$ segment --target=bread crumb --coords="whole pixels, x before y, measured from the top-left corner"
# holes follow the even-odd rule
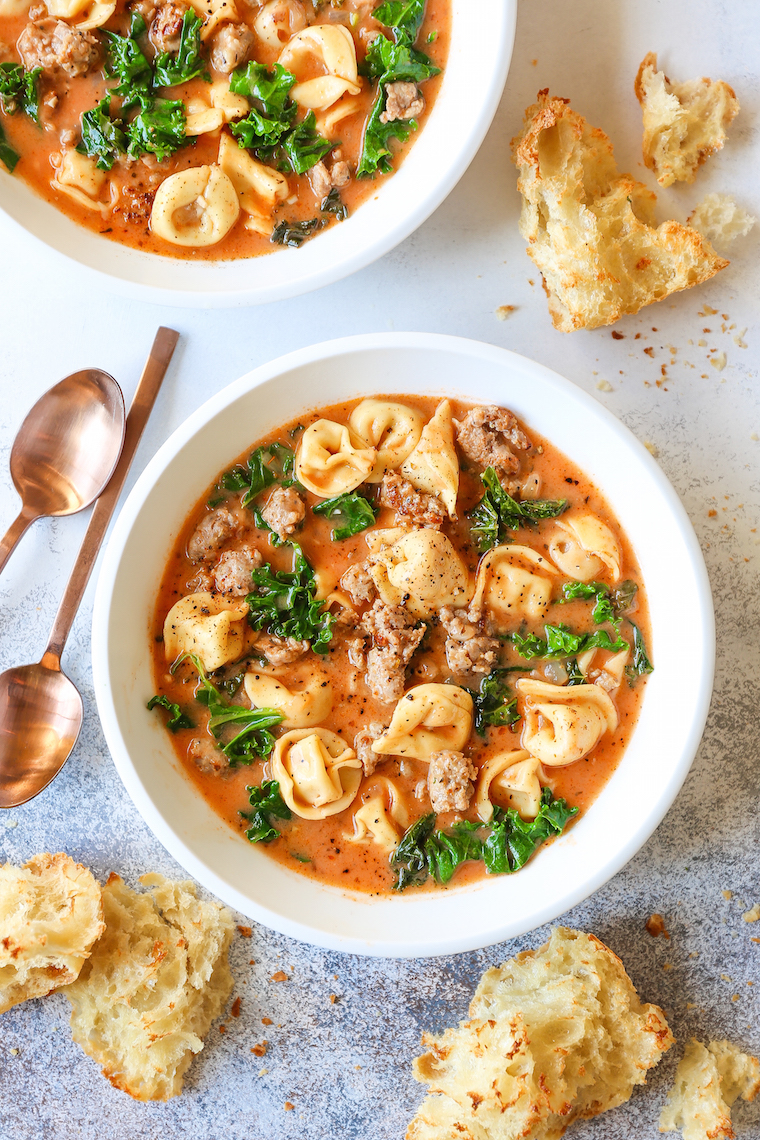
[[[725,352],[721,352],[710,358],[709,362],[716,370],[721,371],[725,368],[727,361],[726,354]]]
[[[500,321],[505,321],[515,310],[516,306],[512,305],[501,305],[495,310],[495,314]]]
[[[10,830],[17,828],[19,824],[19,821],[15,819],[9,820],[6,824],[6,828]]]
[[[338,1000],[338,998],[336,994],[332,993],[329,995],[329,999],[331,1003],[331,1004],[335,1004]]]
[[[705,303],[701,314],[702,316],[715,315],[718,313],[718,310],[713,308]]]
[[[260,1078],[261,1077],[268,1075],[269,1071],[268,1068],[263,1068],[261,1069],[260,1069],[258,1074]]]
[[[722,972],[720,976],[722,980],[730,982],[732,980],[731,976],[728,975]]]
[[[252,938],[252,927],[242,925],[238,925],[237,928],[241,936],[245,938]]]
[[[654,347],[650,346],[643,349],[644,353],[651,357],[649,358],[654,358]]]
[[[287,1100],[284,1104],[284,1110],[287,1111],[291,1111],[295,1108],[294,1104]]]
[[[699,952],[697,951],[692,951],[688,954],[690,958],[695,958],[699,957]]]
[[[273,1022],[271,1018],[267,1017],[262,1017],[261,1021],[263,1025],[269,1026],[273,1024]]]
[[[262,1040],[262,1041],[251,1048],[250,1052],[256,1056],[261,1057],[265,1055],[267,1051],[268,1043],[266,1040]]]
[[[19,1049],[14,1047],[9,1050],[10,1054],[15,1057],[19,1055],[20,1050]]]
[[[274,982],[282,982],[288,979],[288,975],[284,971],[280,970],[272,975],[270,980]]]
[[[605,392],[610,392],[614,391],[613,386],[605,379],[600,379],[596,384],[596,389]]]
[[[240,996],[237,996],[234,1000],[230,1011],[232,1018],[240,1018],[242,1000]]]
[[[754,904],[753,907],[743,914],[743,919],[745,923],[753,923],[760,920],[760,904]]]
[[[620,340],[625,339],[625,334],[622,333],[616,330],[612,330],[611,334],[612,338],[616,340]]]
[[[737,994],[732,995],[732,1002],[736,1002],[740,1000],[740,996],[737,992]]]
[[[711,193],[690,213],[687,223],[714,245],[723,246],[731,243],[738,237],[746,237],[755,224],[756,219],[739,206],[730,195]]]
[[[735,335],[734,334],[733,340],[736,345],[741,348],[745,349],[749,347],[744,339],[747,330],[746,326],[745,328]]]
[[[759,437],[757,432],[752,432],[750,435],[750,439],[753,441],[758,441]]]
[[[656,937],[662,934],[666,940],[670,940],[670,935],[666,928],[662,915],[653,912],[647,920],[644,927],[651,936]]]
[[[687,1001],[686,1007],[688,1011],[689,1010],[692,1009],[697,1008],[697,1003],[689,1002]]]
[[[721,892],[725,900],[729,900],[733,898],[733,892],[725,889]]]
[[[656,458],[659,456],[659,450],[655,444],[651,441],[644,440],[644,445],[651,455]]]

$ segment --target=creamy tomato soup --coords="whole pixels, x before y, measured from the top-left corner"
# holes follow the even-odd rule
[[[227,259],[253,256],[285,245],[296,246],[345,219],[398,167],[435,99],[449,47],[451,0],[266,0],[73,0],[0,0],[0,162],[74,220],[118,242],[158,254],[197,259]]]
[[[457,401],[388,396],[321,408],[252,445],[209,489],[183,526],[158,593],[153,634],[156,694],[149,706],[166,721],[187,776],[231,827],[281,863],[324,882],[369,892],[460,884],[485,874],[512,873],[589,807],[619,762],[633,730],[651,661],[646,599],[635,554],[601,493],[573,463],[504,408],[470,406]]]

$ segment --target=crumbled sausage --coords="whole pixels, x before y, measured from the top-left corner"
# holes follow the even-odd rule
[[[232,513],[225,508],[220,507],[207,514],[196,528],[188,542],[187,550],[188,556],[192,562],[202,562],[208,560],[218,552],[224,543],[237,532],[237,523]]]
[[[320,200],[325,199],[333,187],[338,188],[345,186],[350,180],[351,176],[349,163],[343,160],[334,162],[332,167],[328,168],[323,160],[317,163],[309,170],[309,176],[314,194]]]
[[[373,639],[373,646],[367,655],[366,683],[375,698],[384,702],[398,700],[403,694],[405,669],[427,630],[423,622],[415,629],[414,619],[401,608],[388,605],[378,600],[363,616],[363,626]]]
[[[418,490],[409,482],[396,472],[386,472],[383,477],[380,495],[380,503],[396,511],[396,521],[399,526],[408,523],[419,527],[440,528],[444,520],[445,512],[442,503],[434,496]]]
[[[428,772],[428,790],[433,811],[438,812],[454,811],[461,812],[468,808],[474,789],[472,781],[477,778],[477,767],[460,752],[444,750],[431,754]]]
[[[347,569],[342,576],[339,583],[341,587],[351,598],[356,605],[364,602],[372,602],[376,596],[376,588],[374,582],[367,569],[366,563],[362,562]]]
[[[81,31],[60,20],[46,18],[27,25],[20,35],[17,46],[25,67],[30,70],[39,67],[50,74],[60,70],[70,77],[74,77],[86,74],[100,58],[100,46],[97,37],[88,31]]]
[[[464,611],[458,610],[451,606],[444,606],[439,613],[440,620],[447,634],[445,649],[447,662],[452,672],[461,675],[470,673],[487,674],[491,672],[498,660],[499,641],[481,633],[478,625],[468,620]]]
[[[468,458],[484,467],[493,466],[499,474],[515,473],[519,469],[520,461],[512,449],[527,450],[532,446],[530,440],[520,428],[515,417],[510,411],[494,406],[479,406],[468,411],[463,420],[456,424],[458,445]]]
[[[129,187],[122,187],[120,201],[114,208],[114,212],[120,214],[125,222],[133,224],[147,223],[151,215],[155,191],[146,191],[136,190]]]
[[[330,174],[332,186],[336,188],[340,188],[348,184],[351,178],[351,173],[349,163],[344,160],[340,160],[333,163]]]
[[[253,34],[245,24],[233,24],[229,23],[222,26],[213,37],[210,55],[210,61],[213,68],[225,74],[229,74],[246,61],[253,43]]]
[[[262,517],[267,524],[280,538],[284,540],[294,533],[295,529],[305,519],[305,504],[299,493],[292,488],[277,487],[272,493],[261,513]]]
[[[372,743],[383,735],[386,730],[384,726],[378,722],[371,722],[365,729],[356,734],[354,741],[354,747],[357,757],[361,760],[365,776],[371,775],[379,763],[383,761],[386,757],[377,754],[372,751]]]
[[[366,669],[366,639],[362,636],[353,636],[345,639],[345,645],[349,662],[354,668],[362,670]]]
[[[252,588],[251,573],[253,569],[262,565],[263,560],[259,551],[254,548],[226,552],[221,555],[212,571],[214,588],[216,592],[239,597],[250,593]]]
[[[290,637],[284,638],[268,634],[262,634],[255,641],[255,652],[263,656],[273,665],[282,665],[291,663],[306,654],[310,648],[310,642],[306,640],[302,641]]]
[[[170,0],[160,6],[150,26],[149,37],[153,45],[159,52],[176,53],[180,46],[181,34],[184,16],[188,8],[186,4]]]
[[[380,123],[386,123],[401,120],[410,120],[421,114],[425,107],[425,100],[418,87],[414,82],[396,81],[385,84],[386,100],[386,108],[380,116]]]
[[[210,774],[218,773],[229,768],[229,760],[222,750],[215,747],[208,737],[192,738],[188,746],[188,757],[196,764],[200,771]]]

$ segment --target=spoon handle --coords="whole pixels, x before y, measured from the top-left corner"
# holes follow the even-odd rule
[[[1,573],[8,559],[19,541],[31,523],[35,521],[39,516],[35,514],[29,514],[23,508],[0,541],[0,571]]]
[[[127,417],[125,439],[120,458],[110,482],[96,503],[72,573],[67,585],[50,633],[49,641],[41,663],[52,669],[59,668],[61,655],[112,515],[117,503],[137,448],[172,357],[179,335],[175,330],[160,326],[154,341]]]

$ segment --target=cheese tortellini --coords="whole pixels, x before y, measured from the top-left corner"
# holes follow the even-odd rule
[[[104,212],[105,208],[98,199],[107,177],[106,172],[97,167],[96,160],[73,149],[66,149],[61,154],[61,158],[51,185],[57,190],[88,209]]]
[[[500,806],[516,809],[524,819],[534,819],[539,810],[542,790],[538,775],[541,761],[524,750],[514,750],[493,756],[481,766],[476,786],[475,803],[478,817],[486,823],[492,818],[494,801]]]
[[[461,751],[471,734],[473,715],[473,702],[470,693],[456,685],[429,683],[411,688],[396,704],[388,730],[371,747],[377,755],[398,755],[428,761],[433,753],[442,750]]]
[[[450,519],[455,519],[460,473],[454,438],[453,418],[450,402],[444,399],[438,406],[434,415],[422,430],[419,441],[400,467],[401,474],[418,489],[438,497],[445,507]]]
[[[287,70],[296,74],[305,70],[312,72],[320,66],[325,73],[299,82],[293,87],[290,94],[294,101],[304,108],[315,110],[323,110],[331,106],[345,94],[357,95],[361,89],[361,81],[358,76],[355,43],[348,29],[338,24],[311,25],[298,32],[290,39],[280,54],[279,63]]]
[[[201,41],[205,42],[221,24],[230,22],[234,23],[239,20],[239,14],[234,0],[190,0],[191,5],[197,14],[202,17],[204,22],[200,34]]]
[[[564,574],[571,578],[585,582],[596,578],[608,571],[613,582],[617,582],[621,575],[622,552],[617,538],[608,526],[592,515],[583,515],[557,521],[558,532],[553,535],[549,545],[549,551],[554,562]]]
[[[407,531],[403,528],[391,528],[368,533],[366,540],[372,555],[368,562],[368,570],[383,601],[391,605],[402,605],[417,617],[428,616],[444,605],[464,606],[469,599],[471,588],[468,571],[448,537],[439,531],[424,529]]]
[[[618,724],[618,715],[614,704],[606,691],[598,685],[588,684],[562,687],[530,678],[522,678],[516,682],[517,691],[524,699],[522,744],[525,749],[547,766],[564,766],[576,762],[589,754],[607,731],[614,731]]]
[[[47,10],[50,16],[72,22],[79,30],[87,30],[100,27],[112,16],[116,8],[116,0],[49,0],[46,4]],[[0,3],[0,15],[9,14]],[[27,3],[25,11],[30,7]]]
[[[350,428],[368,445],[375,448],[377,452],[376,465],[366,481],[372,483],[380,482],[386,471],[394,470],[400,466],[419,442],[425,421],[420,411],[400,403],[378,399],[365,399],[353,410],[349,419]]]
[[[289,192],[288,179],[280,172],[259,162],[245,149],[241,149],[227,132],[223,132],[220,141],[218,156],[219,167],[229,179],[237,194],[240,208],[247,214],[246,226],[266,235],[271,234],[273,228],[272,213],[277,203],[287,199]],[[220,112],[224,114],[224,107],[219,107]],[[231,99],[239,98],[230,94]]]
[[[331,685],[320,671],[314,672],[301,690],[295,691],[287,687],[272,675],[257,671],[249,671],[244,678],[244,688],[253,708],[274,708],[283,715],[282,727],[289,729],[299,729],[319,724],[329,716],[333,706],[333,694]]]
[[[479,565],[474,596],[470,609],[472,618],[478,621],[486,609],[499,623],[511,618],[518,622],[525,617],[534,621],[543,617],[551,601],[553,586],[552,578],[557,578],[557,570],[546,557],[531,548],[515,544],[495,547],[486,554]]]
[[[360,807],[354,811],[353,817],[354,833],[345,837],[347,841],[355,843],[374,843],[389,855],[394,851],[408,822],[408,816],[402,799],[395,784],[386,777],[379,777],[362,793],[364,801]]]
[[[240,211],[236,190],[227,174],[217,165],[205,165],[180,171],[171,175],[160,184],[156,192],[151,213],[151,228],[159,237],[175,245],[201,247],[215,244],[222,240],[237,221]]]
[[[375,465],[376,453],[374,448],[363,446],[363,441],[351,431],[349,427],[328,419],[319,419],[303,432],[296,458],[296,477],[306,488],[322,498],[327,498],[354,490],[365,480]]]
[[[191,653],[198,656],[208,673],[242,657],[249,640],[249,628],[247,620],[248,606],[242,601],[207,592],[198,592],[183,597],[171,608],[165,620],[163,632],[166,661],[173,661],[183,653]]]
[[[301,0],[268,0],[257,13],[254,22],[254,29],[259,40],[268,47],[279,49],[296,33],[306,27],[306,15]]]
[[[362,777],[362,764],[354,751],[335,733],[324,728],[308,729],[295,729],[280,737],[275,746],[270,762],[272,778],[278,782],[280,793],[292,812],[302,818],[312,820],[327,818],[348,808],[356,796]]]

